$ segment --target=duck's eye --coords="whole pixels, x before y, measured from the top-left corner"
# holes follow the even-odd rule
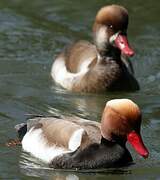
[[[111,24],[107,26],[111,29],[113,29],[113,25],[112,26]]]

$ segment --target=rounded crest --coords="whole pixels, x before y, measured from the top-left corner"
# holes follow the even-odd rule
[[[115,100],[108,101],[105,108],[102,116],[101,129],[102,136],[107,139],[112,139],[112,137],[113,135],[118,136],[126,136],[129,132],[133,131],[140,132],[141,118],[141,112],[138,106],[132,101],[128,99],[113,99]]]
[[[106,25],[112,25],[115,30],[120,30],[127,29],[128,23],[128,12],[124,7],[117,5],[111,5],[103,7],[98,11],[96,18],[96,23]]]

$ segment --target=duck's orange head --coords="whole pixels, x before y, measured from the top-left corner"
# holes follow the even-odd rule
[[[126,55],[127,56],[132,56],[134,55],[134,51],[132,49],[129,45],[127,38],[128,18],[128,12],[124,7],[117,5],[110,5],[108,6],[102,7],[98,12],[96,16],[95,21],[93,28],[94,36],[97,47],[100,51],[103,50],[104,52],[105,48],[106,48],[111,45],[116,47],[121,50],[122,54]]]
[[[104,110],[102,117],[101,126],[101,130],[102,136],[106,139],[114,141],[121,140],[119,141],[124,142],[128,141],[136,151],[139,154],[144,157],[148,157],[149,153],[143,142],[142,138],[140,134],[141,120],[141,112],[138,106],[132,101],[128,99],[113,99],[115,100],[108,101]]]

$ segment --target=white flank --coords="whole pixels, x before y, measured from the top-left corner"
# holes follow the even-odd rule
[[[37,129],[31,128],[26,134],[23,139],[22,142],[22,146],[24,150],[25,151],[30,153],[34,156],[42,160],[47,163],[51,162],[55,157],[65,153],[72,152],[66,149],[55,146],[49,146],[46,139],[44,138],[43,133],[41,129]]]
[[[75,151],[81,144],[82,138],[85,131],[84,129],[79,129],[75,131],[72,135],[69,141],[69,142],[68,146],[71,151]]]
[[[80,80],[80,79],[88,70],[87,66],[88,66],[91,61],[92,60],[87,60],[84,64],[83,63],[81,68],[80,66],[80,72],[76,73],[71,73],[67,71],[65,64],[65,60],[61,57],[60,59],[56,59],[53,64],[52,66],[51,73],[52,78],[54,79],[56,83],[58,83],[63,87],[69,90],[71,90],[73,86],[74,83]]]

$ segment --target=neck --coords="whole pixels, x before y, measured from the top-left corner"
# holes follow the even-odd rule
[[[101,140],[101,144],[104,145],[112,144],[113,142],[102,137]]]
[[[126,142],[125,141],[120,139],[121,138],[117,138],[113,140],[108,140],[102,137],[101,140],[101,144],[109,146],[107,145],[111,144],[115,144],[116,143],[124,147],[125,147]]]
[[[101,48],[97,48],[98,52],[99,53],[101,57],[108,57],[115,60],[119,60],[121,56],[121,52],[118,48],[111,46],[107,46],[109,47]]]

